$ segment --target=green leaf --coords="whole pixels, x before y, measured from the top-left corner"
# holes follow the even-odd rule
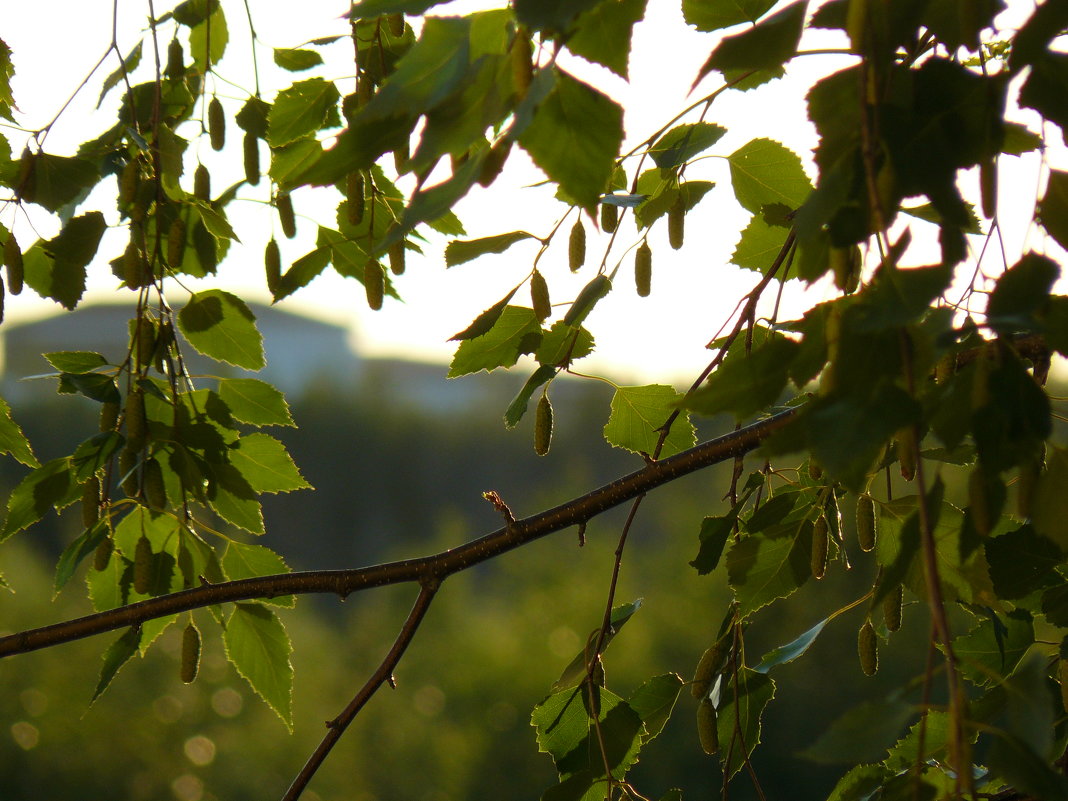
[[[122,61],[121,65],[107,76],[102,86],[96,107],[98,110],[104,99],[113,87],[136,69],[141,61],[143,41],[139,41],[130,52]]]
[[[506,306],[492,327],[485,334],[462,341],[450,365],[448,377],[452,378],[484,370],[491,371],[499,367],[510,367],[516,363],[522,350],[524,336],[541,332],[537,319],[532,309],[512,306]]]
[[[820,634],[831,618],[825,618],[811,628],[789,643],[771,650],[764,655],[759,664],[752,669],[760,673],[766,673],[772,668],[795,660],[804,654]]]
[[[211,289],[196,293],[179,313],[178,324],[181,331],[193,347],[203,355],[246,369],[259,370],[265,365],[261,336],[255,325],[255,317],[243,300],[228,292],[216,289]]]
[[[1068,519],[1068,492],[1063,491],[1068,484],[1068,450],[1052,445],[1047,458],[1046,470],[1040,475],[1036,489],[1032,512],[1032,524],[1037,532],[1057,544],[1062,551],[1068,551],[1068,531],[1063,522]]]
[[[330,117],[330,112],[336,110],[340,95],[334,84],[321,78],[312,78],[294,84],[278,93],[268,115],[267,142],[274,148],[289,144],[320,130]]]
[[[459,17],[430,17],[425,20],[420,37],[398,63],[396,69],[379,88],[370,103],[359,112],[356,119],[379,120],[400,116],[411,120],[446,100],[457,90],[461,88],[471,69],[470,56],[470,19]]]
[[[644,17],[647,0],[621,0],[621,2],[602,2],[580,15],[575,24],[574,31],[567,40],[567,47],[571,52],[608,68],[625,79],[628,78],[628,66],[633,25]]]
[[[775,4],[775,0],[683,0],[682,7],[686,22],[701,31],[709,32],[747,22],[754,23]]]
[[[705,517],[702,522],[699,536],[700,540],[699,554],[690,564],[697,570],[699,575],[706,575],[714,571],[718,565],[724,548],[728,539],[733,532],[737,517],[737,511],[733,509],[730,514],[720,517]]]
[[[1040,148],[1043,143],[1042,137],[1030,130],[1022,123],[1006,122],[1004,126],[1005,135],[1001,148],[1001,152],[1008,155],[1018,156],[1028,152],[1032,152]]]
[[[125,438],[116,431],[108,431],[97,434],[78,445],[71,457],[70,464],[73,469],[74,480],[80,484],[95,474],[109,462],[114,454],[120,449],[125,442]]]
[[[759,534],[751,534],[735,542],[727,555],[728,578],[739,605],[739,617],[745,617],[778,599],[787,597],[797,590],[811,575],[811,550],[812,522],[805,519],[798,519]]]
[[[221,565],[228,580],[232,580],[287,573],[291,570],[280,555],[265,546],[241,543],[235,540],[229,540],[221,560]],[[262,602],[292,609],[296,604],[295,596],[288,595],[262,599]]]
[[[4,41],[0,39],[0,115],[10,121],[15,122],[10,109],[15,106],[10,86],[10,81],[14,73],[14,68],[11,58],[11,50]]]
[[[299,471],[285,447],[280,441],[266,434],[260,433],[253,433],[241,437],[232,447],[229,456],[231,464],[239,471],[256,493],[272,493],[287,492],[299,489],[311,488]]]
[[[240,128],[258,138],[265,139],[267,135],[270,105],[260,98],[253,96],[248,99],[235,117],[235,121]]]
[[[760,216],[754,216],[742,233],[738,243],[731,257],[730,262],[740,267],[764,274],[770,269],[781,251],[789,232],[781,227],[768,225]]]
[[[202,21],[191,28],[190,33],[190,55],[197,73],[204,74],[222,58],[228,43],[228,29],[222,6],[215,2],[213,12]]]
[[[480,173],[480,161],[476,159],[468,159],[448,180],[417,192],[412,196],[410,204],[405,208],[400,220],[376,247],[380,252],[401,239],[419,224],[426,222],[448,234],[463,233],[463,228],[454,224],[443,226],[441,222],[458,221],[452,212],[452,208],[470,189],[476,182]]]
[[[467,328],[451,337],[450,341],[475,339],[489,332],[501,317],[508,303],[514,295],[518,288],[509,292],[506,296],[489,308],[480,313],[476,318]]]
[[[1020,738],[1005,732],[995,731],[995,736],[984,760],[995,774],[1011,784],[1016,791],[1044,801],[1068,801],[1068,780],[1052,768],[1042,756],[1036,754],[1028,744]]]
[[[60,377],[58,392],[62,394],[81,394],[88,398],[100,402],[119,402],[120,396],[114,378],[108,375],[100,373],[92,373],[76,374],[62,373]]]
[[[963,514],[957,507],[940,501],[941,484],[936,483],[928,499],[928,510],[931,517],[943,595],[947,602],[957,600],[973,603],[981,603],[993,594],[987,562],[983,551],[965,552],[961,545]],[[918,545],[918,496],[906,496],[879,504],[879,529],[876,552],[879,563],[888,568],[883,585],[887,591],[897,583],[904,583],[920,597],[927,597],[926,580]],[[898,568],[905,568],[904,575],[897,575]],[[878,593],[876,603],[884,593]]]
[[[107,648],[103,656],[103,663],[98,682],[90,703],[94,702],[108,687],[120,669],[132,656],[138,652],[142,635],[141,627],[134,626],[129,629]]]
[[[260,426],[266,425],[295,426],[289,407],[282,392],[267,382],[256,379],[233,379],[220,379],[218,387],[219,395],[226,404],[235,419],[248,424]]]
[[[728,356],[717,370],[713,372],[704,385],[682,401],[683,406],[701,415],[712,416],[724,412],[732,412],[739,421],[758,412],[775,402],[786,387],[791,361],[800,349],[799,343],[776,333],[747,357],[743,354]]]
[[[588,711],[587,686],[578,686],[549,696],[534,708],[530,723],[536,728],[539,750],[551,754],[561,779],[588,770],[593,777],[604,776],[606,761],[614,778],[621,778],[629,767],[636,761],[644,730],[642,719],[625,701],[606,689],[600,688],[600,710],[597,716],[604,745],[603,753],[599,741]]]
[[[289,71],[303,71],[322,64],[323,60],[320,54],[314,50],[282,48],[276,48],[273,52],[274,62],[279,66]]]
[[[247,680],[253,689],[282,720],[291,731],[293,725],[291,708],[293,671],[290,661],[292,647],[286,630],[274,612],[258,604],[238,603],[226,624],[223,639],[227,657],[241,676]]]
[[[544,365],[557,366],[587,356],[593,351],[594,341],[592,335],[583,327],[569,325],[562,320],[554,323],[550,330],[543,336],[534,355],[537,360]]]
[[[611,413],[603,432],[605,439],[611,445],[638,453],[653,454],[660,435],[660,429],[675,409],[681,396],[672,386],[655,384],[645,386],[617,387],[611,403]],[[694,428],[686,414],[675,420],[665,441],[661,455],[668,456],[693,446],[696,440]]]
[[[20,182],[21,197],[25,200],[42,206],[52,212],[57,212],[62,208],[85,197],[100,178],[97,166],[89,160],[73,157],[63,157],[44,153],[30,154],[27,150],[22,157],[24,177]],[[103,217],[97,212],[93,212],[96,216]]]
[[[28,467],[35,468],[41,466],[33,452],[29,442],[19,425],[13,420],[9,406],[4,399],[0,397],[0,453],[9,454],[19,462]]]
[[[719,141],[726,132],[725,128],[716,124],[704,122],[698,122],[678,125],[667,132],[650,148],[649,153],[657,167],[664,169],[673,169],[681,166]]]
[[[65,549],[58,560],[54,582],[54,593],[58,594],[73,575],[81,561],[88,555],[94,552],[99,543],[109,535],[108,526],[106,520],[99,520],[95,525],[86,530]]]
[[[889,778],[889,774],[883,766],[875,764],[861,764],[853,767],[839,780],[828,797],[826,801],[862,801],[872,795]]]
[[[764,444],[768,453],[781,453],[807,449],[829,475],[853,490],[862,484],[871,466],[884,450],[887,440],[899,429],[913,420],[918,414],[917,404],[903,389],[889,386],[869,398],[824,396],[809,403],[794,422]]]
[[[509,233],[497,235],[474,240],[451,240],[445,250],[446,267],[453,267],[489,253],[502,253],[516,243],[528,239],[537,239],[532,235],[522,230]]]
[[[1046,191],[1037,208],[1037,218],[1054,239],[1064,248],[1068,248],[1068,171],[1051,170]]]
[[[1016,609],[1003,616],[999,616],[992,613],[966,634],[955,638],[953,642],[953,650],[961,671],[966,678],[980,686],[990,686],[998,683],[1012,672],[1035,640],[1034,628],[1031,614],[1025,610]]]
[[[592,648],[596,640],[600,635],[600,629],[594,629],[587,638],[587,646],[574,657],[551,688],[553,692],[574,688],[583,681],[587,673],[587,648]],[[639,598],[632,602],[619,605],[613,608],[610,617],[610,627],[602,643],[602,654],[610,644],[620,632],[622,628],[640,608],[643,600]]]
[[[239,238],[227,219],[221,212],[217,211],[204,201],[196,201],[196,211],[208,232],[217,239],[227,239],[240,242]]]
[[[593,210],[608,187],[623,138],[623,112],[619,104],[600,92],[557,68],[553,88],[536,110],[532,120],[519,137],[519,142],[539,167],[585,210]]]
[[[781,203],[792,209],[800,207],[811,191],[811,184],[802,167],[799,157],[780,143],[767,139],[754,139],[733,153],[728,158],[734,191],[739,203],[746,209],[755,214],[761,211],[762,206]]]
[[[942,761],[947,757],[946,750],[951,741],[952,733],[951,720],[946,712],[938,710],[929,710],[920,720],[911,726],[906,734],[892,747],[883,763],[886,767],[895,772],[902,772],[911,768],[921,760],[932,759]]]
[[[109,363],[100,353],[81,351],[62,351],[42,354],[44,358],[55,368],[61,372],[74,373],[88,373]]]
[[[729,778],[734,776],[747,761],[761,740],[761,715],[775,693],[775,682],[765,674],[741,666],[735,677],[725,677],[720,687],[720,698],[717,707],[717,724],[722,766],[725,775]]]
[[[1029,252],[1000,276],[990,296],[987,307],[987,320],[998,333],[1006,334],[1028,326],[1032,314],[1040,309],[1048,299],[1053,285],[1059,275],[1059,266],[1048,257]]]
[[[550,365],[541,364],[530,377],[508,406],[504,416],[506,428],[513,429],[525,414],[534,391],[552,378],[556,373],[556,368]]]
[[[515,0],[514,5],[516,16],[522,24],[536,30],[546,30],[562,32],[567,31],[573,20],[580,14],[586,12],[598,4],[600,0]]]
[[[261,506],[252,487],[239,470],[231,464],[213,465],[213,478],[208,491],[208,500],[212,509],[228,522],[254,534],[264,534],[264,526]]]
[[[41,296],[55,300],[68,309],[74,309],[85,291],[86,267],[94,257],[106,227],[104,216],[99,212],[95,211],[71,219],[53,240],[36,243],[24,256],[25,282]]]
[[[50,461],[30,472],[11,492],[8,499],[6,521],[0,535],[0,542],[40,520],[50,508],[61,509],[78,499],[81,493],[79,485],[74,481],[69,458],[64,457]]]
[[[1028,524],[1018,529],[984,541],[986,557],[990,567],[991,580],[998,597],[1010,600],[1019,599],[1045,588],[1051,580],[1058,578],[1055,570],[1063,561],[1061,550],[1053,541],[1036,532],[1032,525]]]
[[[361,0],[351,6],[348,16],[357,19],[365,19],[377,17],[386,14],[402,12],[409,15],[421,15],[430,8],[450,0]]]
[[[893,697],[885,700],[865,702],[847,711],[809,747],[801,752],[801,756],[816,762],[830,763],[849,762],[869,762],[883,759],[886,751],[898,738],[903,727],[914,714],[913,705]]]
[[[742,33],[724,38],[711,54],[699,72],[698,81],[713,70],[731,72],[770,70],[776,68],[793,58],[796,53],[804,23],[807,6],[807,0],[794,3]]]
[[[658,736],[669,719],[680,691],[684,685],[683,681],[676,673],[668,673],[648,679],[634,691],[627,702],[643,721],[646,730],[642,737],[643,745]]]

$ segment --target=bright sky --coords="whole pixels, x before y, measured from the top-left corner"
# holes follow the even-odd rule
[[[640,239],[631,219],[624,220],[608,266],[624,260],[615,289],[586,322],[597,338],[597,352],[576,368],[629,381],[689,382],[711,358],[705,347],[758,276],[727,264],[748,215],[734,202],[726,160],[712,156],[689,167],[686,177],[715,180],[719,185],[687,217],[686,247],[673,253],[662,222],[650,236],[654,259],[652,297],[638,298],[633,288],[630,247]],[[409,257],[407,274],[395,280],[404,303],[387,300],[382,312],[369,311],[359,283],[327,274],[282,303],[282,308],[349,325],[362,353],[448,361],[456,345],[446,340],[513,288],[529,272],[537,244],[520,242],[503,255],[491,255],[446,271],[441,253],[447,241],[434,235],[423,258]],[[111,39],[111,3],[38,0],[33,3],[7,4],[0,12],[0,35],[12,49],[16,71],[13,89],[26,128],[39,128],[50,120],[105,51]],[[626,149],[644,140],[690,102],[716,88],[716,77],[707,78],[691,98],[687,90],[716,40],[686,27],[677,0],[650,0],[645,21],[636,26],[628,84],[604,70],[574,59],[563,64],[622,103],[626,110]],[[730,129],[710,153],[725,157],[754,137],[777,138],[800,155],[813,177],[810,152],[817,140],[804,112],[803,93],[813,80],[849,64],[849,57],[818,55],[795,59],[786,78],[749,93],[727,92],[714,103],[706,118]],[[489,190],[476,186],[457,209],[471,239],[521,229],[544,236],[566,209],[546,187],[529,187],[542,177],[516,147],[501,178]],[[247,296],[268,299],[263,286],[262,248],[277,224],[266,183],[244,189],[228,210],[236,230],[263,232],[235,247],[220,268],[221,284]],[[268,47],[296,47],[313,38],[348,32],[341,0],[303,0],[298,14],[274,11],[275,3],[250,3],[257,32],[265,47],[258,50],[261,81],[277,74]],[[1001,219],[1008,261],[1012,263],[1025,248],[1056,252],[1041,230],[1027,225],[1043,179],[1041,159],[1033,155],[1001,159]],[[242,4],[225,2],[231,39],[214,85],[234,113],[251,90],[250,38]],[[45,144],[49,152],[65,154],[106,127],[110,116],[93,112],[102,79],[118,65],[113,56],[65,112]],[[568,272],[566,249],[570,219],[539,266],[547,277],[554,302],[570,300],[592,276],[606,245],[587,219],[587,266],[575,276]],[[317,218],[330,225],[337,196],[325,189],[295,192],[299,237],[291,241],[276,233],[286,264],[312,249]],[[197,154],[212,171],[214,188],[241,177],[239,136],[231,135],[224,153],[213,153],[204,137],[187,152],[187,177]],[[116,230],[105,238],[98,261],[90,267],[90,299],[105,298],[116,291],[105,261],[121,253],[126,235]],[[138,40],[147,13],[145,0],[119,0],[118,46],[125,55]],[[908,264],[936,262],[933,226],[915,224]],[[824,296],[827,285],[817,285],[803,293],[791,283],[779,319],[790,319]],[[59,308],[28,293],[7,300],[9,320],[23,319]],[[322,50],[328,78],[351,74],[351,48],[343,42]],[[24,249],[35,236],[23,214],[0,208],[0,222],[13,226]],[[460,0],[436,7],[434,13],[458,13],[500,6],[501,2]],[[1031,0],[1010,0],[1004,25],[1018,24],[1034,6]],[[1058,134],[1046,161],[1063,169],[1068,163]],[[801,49],[837,47],[842,43],[816,33]],[[55,234],[45,214],[31,218],[42,236]],[[20,132],[1,128],[17,154],[21,146]],[[1001,253],[993,247],[986,263],[997,274]],[[967,193],[976,197],[974,174],[962,178]],[[282,85],[263,83],[263,96],[269,100]],[[1040,123],[1032,113],[1016,116],[1037,130]],[[115,91],[103,108],[110,114],[119,98]],[[321,73],[312,72],[281,75],[293,80]],[[157,15],[170,6],[165,0],[156,0]],[[172,31],[168,26],[160,32],[164,47]],[[978,251],[983,238],[973,236],[971,246]],[[107,214],[112,207],[105,198],[99,205]],[[515,302],[526,303],[525,289]]]

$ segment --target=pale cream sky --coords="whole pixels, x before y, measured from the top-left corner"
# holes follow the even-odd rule
[[[727,264],[748,215],[733,200],[726,161],[708,157],[689,167],[686,177],[713,180],[719,184],[688,216],[686,246],[676,253],[668,247],[665,224],[656,225],[650,237],[654,255],[653,294],[639,299],[633,288],[630,247],[640,239],[630,219],[624,221],[608,264],[624,258],[615,289],[586,322],[597,338],[597,353],[575,366],[586,372],[604,371],[618,380],[688,382],[712,355],[704,347],[758,276]],[[350,325],[363,353],[449,360],[456,344],[446,341],[527,275],[537,246],[531,242],[446,271],[441,254],[446,240],[435,235],[397,284],[405,303],[387,300],[382,312],[369,312],[359,283],[327,274],[282,303],[283,308]],[[51,118],[106,49],[111,37],[111,2],[71,3],[67,0],[40,0],[0,10],[0,35],[13,50],[16,72],[13,89],[27,128],[40,127]],[[707,78],[691,99],[687,91],[716,39],[688,28],[682,19],[679,0],[650,0],[645,21],[636,26],[629,84],[603,70],[573,59],[564,65],[623,103],[628,147],[643,140],[694,99],[716,88],[716,77]],[[709,152],[724,157],[755,136],[778,139],[799,154],[814,178],[809,151],[817,141],[804,113],[803,92],[816,78],[849,64],[848,56],[808,56],[792,62],[788,77],[749,93],[729,92],[718,98],[705,119],[728,127],[728,134]],[[542,177],[516,147],[502,176],[492,188],[475,187],[457,209],[471,239],[519,229],[545,235],[565,209],[546,187],[527,188]],[[244,189],[228,210],[238,232],[262,231],[234,248],[219,270],[222,285],[262,298],[262,248],[277,220],[265,204],[270,188],[265,183]],[[1043,175],[1039,157],[1002,158],[1000,215],[1010,264],[1025,247],[1056,251],[1042,231],[1027,224]],[[295,47],[314,37],[346,33],[347,23],[339,17],[348,3],[304,0],[299,14],[272,12],[273,3],[250,3],[259,38],[269,47]],[[213,88],[231,101],[227,109],[233,113],[251,90],[249,35],[242,5],[226,2],[231,39]],[[46,150],[64,154],[108,125],[108,116],[92,113],[102,80],[116,65],[113,56],[72,104],[47,139]],[[593,274],[606,243],[587,221],[588,265],[575,276],[567,271],[566,229],[540,263],[555,303],[571,299]],[[293,195],[299,218],[297,240],[278,237],[286,263],[311,250],[317,218],[330,225],[334,214],[329,190],[299,191]],[[241,177],[238,137],[233,136],[223,154],[213,153],[205,140],[192,145],[186,158],[200,155],[212,171],[215,187]],[[105,238],[98,261],[90,267],[90,299],[106,297],[116,291],[105,262],[122,251],[125,236],[117,230]],[[119,0],[119,45],[124,54],[136,43],[147,14],[145,0]],[[790,319],[826,294],[826,284],[805,290],[791,282],[779,319]],[[15,320],[59,308],[28,293],[8,300],[8,319]],[[323,51],[329,78],[351,73],[351,52],[341,43]],[[934,232],[917,223],[910,263],[933,262]],[[268,48],[259,52],[263,95],[268,99],[285,84],[268,82],[275,71]],[[0,210],[0,223],[13,224],[26,248],[34,236],[25,220],[10,207]],[[469,0],[436,6],[434,13],[460,13],[501,4]],[[1005,24],[1025,18],[1033,4],[1028,0],[1010,0]],[[1068,163],[1058,134],[1045,159],[1062,170]],[[801,49],[840,46],[836,39],[811,37]],[[33,217],[43,235],[55,233],[46,214]],[[975,196],[975,175],[962,177],[966,192]],[[19,132],[1,128],[18,152]],[[1022,113],[1018,118],[1037,129],[1036,117]],[[164,0],[156,0],[157,14],[169,6]],[[173,288],[174,303],[181,303],[181,289]],[[112,205],[104,198],[99,205],[108,214]],[[113,110],[117,92],[104,105]],[[527,303],[525,289],[514,302]],[[319,73],[296,73],[292,80]],[[978,252],[982,237],[970,243]]]

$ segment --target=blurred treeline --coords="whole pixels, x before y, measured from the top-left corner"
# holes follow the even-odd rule
[[[196,614],[208,644],[198,680],[188,687],[178,681],[179,626],[173,626],[144,660],[134,659],[96,704],[88,706],[110,635],[0,661],[0,801],[157,799],[259,801],[278,798],[318,742],[326,722],[341,710],[386,652],[416,593],[406,585],[357,595],[342,603],[333,597],[303,598],[294,611],[281,611],[293,641],[295,730],[291,735],[226,663],[209,613]],[[538,798],[555,779],[550,759],[537,751],[529,714],[602,617],[622,509],[591,522],[582,548],[574,530],[562,532],[447,581],[396,674],[397,690],[383,689],[356,721],[317,777],[306,797],[323,801],[465,801]],[[405,401],[404,389],[381,376],[354,392],[316,385],[291,401],[299,429],[278,432],[317,491],[266,499],[268,539],[294,569],[349,567],[448,548],[499,527],[500,518],[480,493],[496,489],[520,517],[561,502],[643,465],[638,456],[610,449],[600,436],[611,396],[610,387],[593,381],[554,386],[557,428],[550,455],[533,455],[529,418],[515,431],[505,431],[500,417],[515,386],[511,376],[479,375],[466,403],[439,410]],[[686,680],[723,619],[728,599],[722,572],[702,578],[686,563],[696,555],[701,517],[724,512],[729,464],[679,481],[645,499],[626,552],[617,603],[644,597],[645,604],[605,655],[609,688],[625,696],[648,677],[675,670]],[[765,716],[763,742],[753,763],[768,798],[823,799],[842,771],[838,767],[809,763],[794,756],[872,684],[922,673],[927,619],[912,605],[891,648],[899,657],[874,679],[863,679],[853,651],[863,607],[837,618],[803,659],[772,672],[780,687]],[[59,549],[75,535],[77,509],[18,536],[0,548],[0,568],[16,592],[0,596],[2,628],[14,630],[58,621],[88,611],[76,580],[53,601],[50,574]],[[668,728],[631,775],[637,790],[654,799],[676,786],[692,801],[721,797],[719,761],[700,752],[694,725],[695,702],[684,690]],[[870,559],[847,573],[839,563],[779,607],[773,627],[748,633],[746,662],[756,664],[764,650],[787,642],[871,587]],[[94,429],[95,403],[47,394],[13,411],[43,460],[63,454]],[[756,798],[749,779],[741,774],[731,786],[731,798]],[[4,496],[24,472],[11,462],[0,475]],[[751,457],[746,471],[762,467]]]

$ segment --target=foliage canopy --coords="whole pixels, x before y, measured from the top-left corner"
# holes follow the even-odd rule
[[[182,679],[194,680],[202,637],[220,637],[233,667],[288,726],[292,722],[290,640],[280,616],[303,592],[346,594],[400,582],[420,585],[417,600],[389,655],[337,718],[285,797],[297,798],[344,730],[393,671],[447,576],[575,524],[623,502],[633,507],[620,536],[603,623],[533,711],[531,722],[560,779],[543,797],[555,801],[678,793],[630,785],[627,773],[691,689],[701,748],[719,758],[725,787],[743,771],[761,792],[750,756],[761,740],[761,714],[776,694],[776,668],[803,656],[824,630],[856,609],[859,669],[873,675],[893,651],[904,602],[929,614],[928,656],[903,653],[916,678],[846,714],[805,750],[810,759],[850,764],[830,798],[975,798],[1011,789],[1039,799],[1068,799],[1065,762],[1068,455],[1045,384],[1053,354],[1068,355],[1068,297],[1055,294],[1061,248],[1068,247],[1068,172],[1044,164],[1045,185],[1032,213],[1052,247],[994,266],[979,238],[999,239],[998,162],[1042,148],[1068,125],[1067,5],[1047,0],[1015,31],[997,27],[1002,0],[832,0],[810,9],[808,2],[682,0],[686,22],[709,35],[709,55],[692,85],[717,85],[627,153],[619,102],[562,66],[566,52],[627,78],[632,28],[646,14],[646,0],[523,1],[462,16],[436,16],[435,0],[361,0],[348,10],[349,33],[253,56],[295,77],[271,99],[254,87],[235,104],[218,65],[243,14],[214,0],[188,0],[150,19],[143,39],[125,53],[112,41],[99,101],[117,95],[114,124],[67,156],[49,152],[46,139],[63,114],[38,131],[19,129],[10,50],[0,41],[0,175],[7,293],[29,289],[72,310],[82,298],[89,270],[110,270],[132,308],[128,350],[104,354],[73,349],[46,354],[62,392],[99,404],[101,425],[68,455],[41,464],[6,404],[0,407],[0,448],[30,470],[9,496],[0,541],[77,505],[84,528],[57,559],[55,591],[82,574],[97,615],[0,637],[0,657],[107,631],[121,631],[105,651],[94,700],[135,654],[144,654],[170,625],[184,628]],[[503,415],[514,428],[534,404],[535,451],[551,449],[554,383],[596,347],[588,315],[632,280],[639,296],[652,292],[651,231],[663,226],[677,250],[708,193],[729,193],[750,216],[730,261],[756,275],[692,387],[617,386],[603,431],[607,443],[642,456],[635,474],[519,521],[496,492],[485,496],[504,518],[501,530],[435,555],[383,565],[291,574],[281,555],[249,539],[265,531],[259,496],[310,488],[271,427],[294,425],[282,393],[256,377],[192,377],[184,360],[188,350],[250,372],[265,366],[263,343],[247,300],[218,287],[187,291],[182,277],[212,278],[245,246],[227,213],[256,192],[269,200],[285,238],[295,237],[299,205],[317,188],[331,190],[337,219],[315,223],[314,248],[284,266],[274,238],[263,255],[265,285],[278,302],[329,270],[363,283],[371,310],[400,295],[407,253],[419,253],[431,231],[451,239],[444,256],[450,268],[533,239],[540,248],[523,280],[458,333],[449,377],[522,365],[531,375]],[[613,597],[629,528],[644,494],[691,471],[733,459],[735,477],[699,527],[694,570],[725,573],[734,597],[694,673],[654,675],[625,698],[607,687],[601,655],[641,605]],[[724,93],[757,91],[790,68],[811,29],[833,31],[850,64],[812,83],[805,100],[818,137],[814,178],[773,130],[726,154],[715,150],[732,120],[707,121]],[[542,171],[567,211],[544,237],[520,229],[469,240],[453,207],[477,184],[493,187],[517,147]],[[867,591],[762,656],[746,651],[746,628],[768,620],[808,580],[836,581],[849,565],[871,577]],[[566,236],[569,268],[589,278],[572,300],[552,302],[542,257]],[[764,295],[831,277],[836,291],[785,321]],[[190,143],[199,138],[242,163],[244,178],[220,191]],[[338,42],[353,49],[356,76],[301,78]],[[56,217],[57,235],[20,244],[20,215],[35,206]],[[737,430],[698,446],[690,416],[733,416]],[[702,173],[707,155],[729,163],[730,186],[717,186]],[[938,255],[910,247],[913,228],[936,227]],[[1044,121],[1037,131],[1006,116],[1017,104]],[[977,171],[979,197],[967,198],[960,177]],[[122,251],[109,252],[109,228],[127,236]]]

